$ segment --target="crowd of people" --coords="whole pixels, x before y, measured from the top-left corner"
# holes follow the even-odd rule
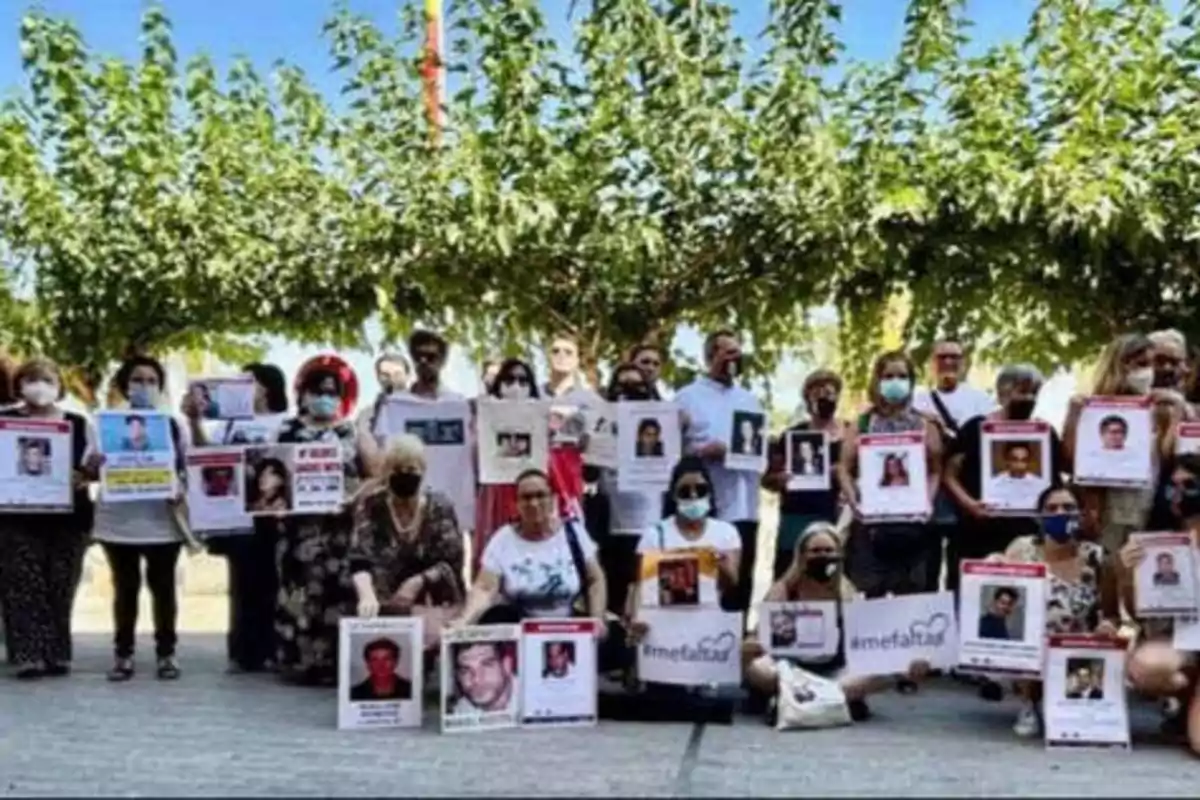
[[[712,585],[727,611],[750,611],[757,562],[770,558],[773,576],[766,600],[853,600],[958,588],[958,564],[968,558],[1044,563],[1049,577],[1047,633],[1129,634],[1128,682],[1135,693],[1160,700],[1164,722],[1200,754],[1197,654],[1174,649],[1169,621],[1132,618],[1132,573],[1145,554],[1128,536],[1142,530],[1200,531],[1200,457],[1178,452],[1178,425],[1195,417],[1197,366],[1176,332],[1120,336],[1101,353],[1091,394],[1153,398],[1156,480],[1149,488],[1103,489],[1074,485],[1071,474],[1083,395],[1072,400],[1061,435],[1051,434],[1051,485],[1026,517],[996,516],[981,497],[980,435],[985,423],[1031,420],[1044,379],[1032,365],[1003,365],[991,394],[968,384],[964,347],[954,340],[935,343],[925,387],[906,352],[885,352],[873,363],[865,409],[846,408],[841,375],[824,368],[807,375],[795,421],[770,440],[763,474],[725,467],[733,411],[763,412],[759,399],[740,384],[743,351],[737,333],[722,329],[704,340],[705,372],[673,395],[662,380],[665,353],[652,343],[633,349],[598,391],[582,380],[577,342],[557,336],[547,350],[548,380],[538,382],[533,364],[512,357],[483,365],[481,399],[517,403],[549,397],[567,406],[662,400],[678,406],[683,452],[664,493],[622,491],[613,470],[587,465],[578,443],[554,446],[543,468],[528,470],[510,485],[477,485],[475,519],[459,519],[453,501],[426,480],[426,446],[417,436],[379,437],[376,418],[390,397],[430,401],[466,399],[442,385],[449,344],[435,332],[417,331],[403,353],[385,353],[375,364],[381,395],[359,408],[358,376],[336,355],[306,361],[292,380],[298,409],[290,415],[286,377],[276,365],[247,364],[256,384],[256,411],[270,439],[283,443],[329,443],[340,448],[347,498],[340,513],[256,516],[252,529],[207,537],[206,548],[228,560],[230,607],[228,653],[231,671],[274,671],[287,681],[330,686],[337,682],[337,624],[344,615],[423,614],[431,663],[438,630],[449,627],[579,615],[600,619],[600,670],[631,680],[636,642],[648,633],[637,612],[638,561],[648,550],[708,549],[718,562]],[[68,675],[71,663],[71,611],[86,547],[99,542],[112,571],[115,682],[135,677],[134,637],[143,569],[153,602],[156,675],[163,680],[179,679],[176,568],[185,537],[177,500],[96,504],[90,491],[101,466],[90,421],[61,407],[65,387],[58,364],[36,357],[3,375],[3,416],[66,419],[73,423],[76,500],[71,514],[0,516],[0,583],[7,657],[19,679]],[[863,436],[920,431],[926,452],[925,480],[932,512],[925,522],[865,524],[855,515],[862,493],[856,453]],[[844,647],[835,657],[801,666],[840,681],[854,720],[868,718],[867,695],[884,690],[916,691],[926,672],[918,663],[905,675],[845,677]],[[165,370],[153,357],[127,358],[112,378],[120,409],[162,410],[167,399]],[[188,393],[171,429],[178,451],[244,442],[245,429],[207,423],[203,401]],[[828,452],[801,450],[800,474],[821,460],[832,469],[827,489],[791,489],[783,442],[792,431],[825,434]],[[750,632],[743,649],[745,686],[769,710],[780,666]],[[1014,730],[1023,737],[1039,733],[1038,683],[980,681],[980,695],[994,701],[1011,689],[1023,702]],[[760,489],[779,495],[780,514],[773,553],[758,553]],[[900,460],[884,470],[883,480],[909,480]],[[1007,469],[1020,472],[1022,455],[1013,452]]]

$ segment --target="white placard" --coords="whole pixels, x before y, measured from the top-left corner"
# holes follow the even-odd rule
[[[279,431],[289,415],[283,413],[257,416],[251,419],[228,420],[221,424],[219,436],[212,438],[225,446],[269,444],[275,441]]]
[[[246,512],[245,493],[246,484],[245,461],[245,447],[213,447],[189,451],[185,456],[185,466],[187,477],[187,509],[189,525],[192,531],[230,531],[252,529],[253,517]]]
[[[554,620],[526,620],[522,626],[521,650],[522,724],[529,727],[569,727],[595,725],[597,721],[597,621],[592,619],[576,619]]]
[[[723,465],[728,469],[739,471],[764,472],[766,464],[767,431],[765,414],[758,411],[742,410],[734,410],[730,425],[730,436]]]
[[[773,656],[808,661],[834,657],[837,653],[840,636],[840,624],[837,613],[838,603],[834,601],[817,601],[813,602],[763,602],[760,607],[758,631],[760,644]]]
[[[997,563],[967,560],[961,566],[959,629],[959,670],[987,674],[1033,677],[1040,675],[1045,655],[1045,641],[1047,590],[1046,565],[1039,563]]]
[[[1180,455],[1200,453],[1200,422],[1180,422],[1177,428],[1177,434],[1176,453]]]
[[[550,404],[545,401],[509,401],[489,399],[480,399],[477,404],[477,418],[480,483],[487,485],[508,485],[514,483],[520,474],[529,469],[545,469],[548,461],[549,423]]]
[[[196,379],[189,382],[188,392],[203,420],[215,420],[250,419],[255,416],[255,404],[256,384],[253,375],[217,378],[213,377]]]
[[[1186,652],[1200,652],[1200,617],[1177,617],[1173,623],[1173,647],[1178,650]]]
[[[1146,487],[1154,480],[1153,451],[1152,398],[1139,396],[1135,397],[1094,397],[1085,399],[1077,427],[1074,470],[1075,482],[1080,485],[1118,487]]]
[[[1198,590],[1195,548],[1190,533],[1132,533],[1129,540],[1139,542],[1145,550],[1145,559],[1138,565],[1134,578],[1136,617],[1170,617],[1195,615],[1198,609]]]
[[[337,443],[306,443],[302,444],[280,444],[246,449],[246,476],[245,511],[252,516],[271,516],[283,514],[318,514],[339,512],[345,500],[345,481],[341,450]]]
[[[673,403],[636,401],[617,403],[618,490],[622,492],[649,491],[662,491],[669,484],[671,472],[681,456],[681,435],[678,409]]]
[[[17,417],[2,417],[0,421],[0,513],[68,513],[74,508],[73,474],[74,466],[72,423],[68,420],[48,420]]]
[[[831,487],[831,476],[833,468],[829,435],[826,431],[790,430],[784,433],[783,441],[785,454],[785,471],[788,491],[828,491]]]
[[[524,667],[520,662],[520,625],[488,625],[443,631],[441,647],[441,732],[475,731],[517,727],[520,720],[520,669]]]
[[[170,415],[161,412],[138,410],[98,412],[96,419],[101,454],[105,457],[100,476],[101,500],[107,503],[174,499],[177,490],[176,455]]]
[[[1046,746],[1052,748],[1129,748],[1131,743],[1125,684],[1126,645],[1122,640],[1087,636],[1050,636],[1043,680],[1043,700]]]
[[[710,548],[674,549],[643,552],[640,559],[641,571],[639,578],[639,605],[644,608],[666,608],[707,607],[714,608],[719,606],[718,553]]]
[[[475,498],[474,463],[469,438],[471,413],[469,403],[464,400],[450,400],[428,401],[408,395],[391,395],[383,404],[377,417],[375,434],[385,442],[401,434],[416,435],[424,444],[425,471],[423,483],[426,487],[442,493],[452,500],[459,523],[466,524],[475,517]]]
[[[924,431],[886,434],[863,434],[858,441],[858,468],[860,493],[859,514],[865,522],[925,521],[930,515],[925,439]]]
[[[845,649],[848,674],[864,676],[906,674],[914,661],[926,661],[933,668],[949,668],[957,665],[958,645],[953,592],[940,592],[846,602],[843,607]]]
[[[715,684],[734,685],[741,681],[741,647],[742,618],[740,614],[716,609],[687,609],[647,608],[639,610],[639,620],[648,624],[648,631],[638,648],[638,676],[641,681],[686,686],[698,686]]]
[[[998,516],[1009,515],[1026,516],[1037,511],[1037,502],[1042,492],[1050,486],[1053,461],[1050,424],[1042,421],[1000,421],[988,420],[981,424],[981,500],[988,508],[990,514]]]
[[[341,618],[339,629],[338,729],[349,730],[420,727],[422,722],[423,694],[423,620],[419,617],[384,617],[367,619]]]
[[[556,402],[551,402],[547,420],[550,447],[575,446],[580,443],[586,430],[586,416],[581,406]]]
[[[619,462],[618,453],[616,404],[608,403],[601,403],[584,411],[588,434],[584,458],[585,464],[606,469],[617,469]]]

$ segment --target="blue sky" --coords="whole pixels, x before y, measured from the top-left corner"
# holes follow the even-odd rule
[[[173,22],[176,46],[183,59],[204,51],[224,66],[235,56],[248,55],[263,71],[280,58],[303,68],[317,88],[331,94],[337,91],[338,80],[330,74],[326,45],[320,37],[321,26],[335,5],[329,0],[168,0],[164,4]],[[38,5],[53,14],[73,18],[93,51],[129,58],[138,58],[138,20],[144,3],[140,0],[42,0]],[[902,35],[906,0],[846,0],[840,34],[848,58],[873,61],[894,56]],[[981,44],[1022,38],[1036,0],[968,0],[968,12],[975,24],[972,36]],[[20,15],[35,4],[16,0],[1,0],[0,5],[0,94],[7,94],[22,82],[17,42]],[[732,3],[737,9],[737,30],[753,46],[764,25],[769,0],[744,0]],[[393,28],[399,0],[350,0],[350,9],[376,19],[386,29]],[[570,23],[567,18],[568,0],[541,0],[554,35],[564,49],[570,47]],[[462,353],[454,353],[446,377],[460,391],[473,393],[476,387],[475,369]],[[780,405],[793,406],[803,366],[786,362],[775,380]],[[290,373],[311,349],[274,341],[269,357]],[[368,393],[376,390],[370,367],[373,354],[346,354],[363,377]],[[675,345],[695,354],[700,348],[696,331],[681,331]]]

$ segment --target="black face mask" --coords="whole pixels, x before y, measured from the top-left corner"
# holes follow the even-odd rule
[[[827,556],[813,556],[806,559],[805,570],[806,576],[815,581],[826,583],[831,581],[837,573],[839,558]]]
[[[1176,388],[1178,384],[1178,376],[1174,370],[1157,370],[1154,375],[1153,388]]]
[[[816,399],[812,405],[812,409],[816,417],[822,419],[828,419],[832,417],[836,410],[837,404],[836,400],[826,397],[822,397]]]
[[[411,498],[416,494],[420,487],[423,478],[420,474],[405,472],[395,472],[389,478],[389,487],[392,493],[401,498]]]
[[[650,399],[650,393],[648,387],[642,386],[635,387],[632,386],[621,389],[620,393],[620,398],[624,400],[637,402],[638,401],[646,401]]]
[[[1008,402],[1008,416],[1014,420],[1025,421],[1031,418],[1035,407],[1036,401],[1033,399],[1015,399]]]

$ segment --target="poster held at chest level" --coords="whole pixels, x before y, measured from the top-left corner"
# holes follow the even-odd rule
[[[587,425],[587,440],[584,455],[584,463],[591,466],[614,470],[618,468],[617,412],[615,403],[600,403],[585,410],[585,417]]]
[[[1036,511],[1038,497],[1050,485],[1052,466],[1050,424],[1039,421],[989,421],[981,425],[981,499],[992,515],[1028,515]]]
[[[197,379],[190,382],[188,388],[189,395],[202,419],[207,420],[219,420],[250,419],[254,417],[256,385],[252,374],[234,377]]]
[[[170,416],[160,412],[137,410],[99,412],[96,417],[100,451],[104,458],[100,476],[101,500],[110,503],[173,499],[177,491],[177,457]]]
[[[1074,472],[1076,484],[1104,487],[1141,487],[1151,485],[1154,474],[1153,449],[1152,398],[1140,397],[1086,397],[1077,425]]]
[[[568,727],[594,725],[597,720],[597,621],[592,619],[542,619],[525,621],[522,626],[521,649],[522,725],[530,727]]]
[[[1142,544],[1146,556],[1137,566],[1134,577],[1136,613],[1138,617],[1171,617],[1196,615],[1198,608],[1198,591],[1196,550],[1189,532],[1164,532],[1160,533],[1133,533],[1129,540]]]
[[[833,657],[837,653],[840,637],[839,622],[837,616],[837,601],[817,601],[809,602],[763,603],[760,608],[758,631],[760,645],[775,658],[790,658],[809,661]]]
[[[419,727],[422,721],[423,691],[423,620],[419,617],[385,617],[381,618],[343,618],[339,623],[338,728],[348,730]]]
[[[669,482],[671,471],[680,458],[681,440],[678,408],[671,402],[638,402],[616,403],[617,416],[618,487],[621,492],[648,491],[663,491]]]
[[[975,673],[1035,677],[1040,675],[1044,659],[1047,572],[1044,563],[998,563],[970,560],[961,563],[959,630],[959,671]]]
[[[734,410],[730,422],[730,434],[725,456],[724,464],[727,469],[740,471],[763,472],[766,465],[767,436],[766,415],[758,411],[746,410]]]
[[[641,681],[684,686],[735,685],[741,681],[741,645],[742,619],[740,614],[723,611],[717,608],[705,609],[644,608],[638,611],[639,620],[648,626],[648,631],[638,647],[637,660],[637,674]]]
[[[865,522],[925,521],[930,515],[925,439],[922,431],[907,433],[883,434],[865,434],[858,439],[859,503],[859,514]]]
[[[828,433],[824,431],[794,430],[784,434],[785,470],[788,491],[828,491],[831,487],[832,465],[830,455],[830,439]]]
[[[244,495],[246,486],[245,449],[240,447],[213,447],[190,451],[185,456],[185,467],[187,475],[187,509],[189,525],[193,531],[252,531],[253,517],[247,513]]]
[[[1120,639],[1084,636],[1050,636],[1048,642],[1043,681],[1043,711],[1045,723],[1045,741],[1048,748],[1073,748],[1130,749],[1130,729],[1125,682],[1126,642]]]
[[[338,512],[345,501],[345,480],[340,446],[328,443],[280,444],[247,449],[245,467],[246,476],[245,511],[254,516],[267,516],[285,514],[321,514]]]
[[[67,513],[74,508],[72,423],[68,420],[33,419],[18,417],[0,418],[0,512],[37,513]]]
[[[399,435],[410,434],[420,438],[425,446],[424,451],[425,464],[424,485],[452,499],[459,520],[473,520],[475,512],[475,489],[473,456],[469,434],[471,415],[470,406],[466,401],[456,400],[430,402],[406,396],[391,396],[383,405],[377,419],[375,434],[386,442]]]
[[[481,399],[477,405],[477,421],[480,482],[486,485],[506,485],[514,483],[521,473],[529,469],[545,469],[548,461],[549,423],[550,404],[546,401],[512,401]]]

